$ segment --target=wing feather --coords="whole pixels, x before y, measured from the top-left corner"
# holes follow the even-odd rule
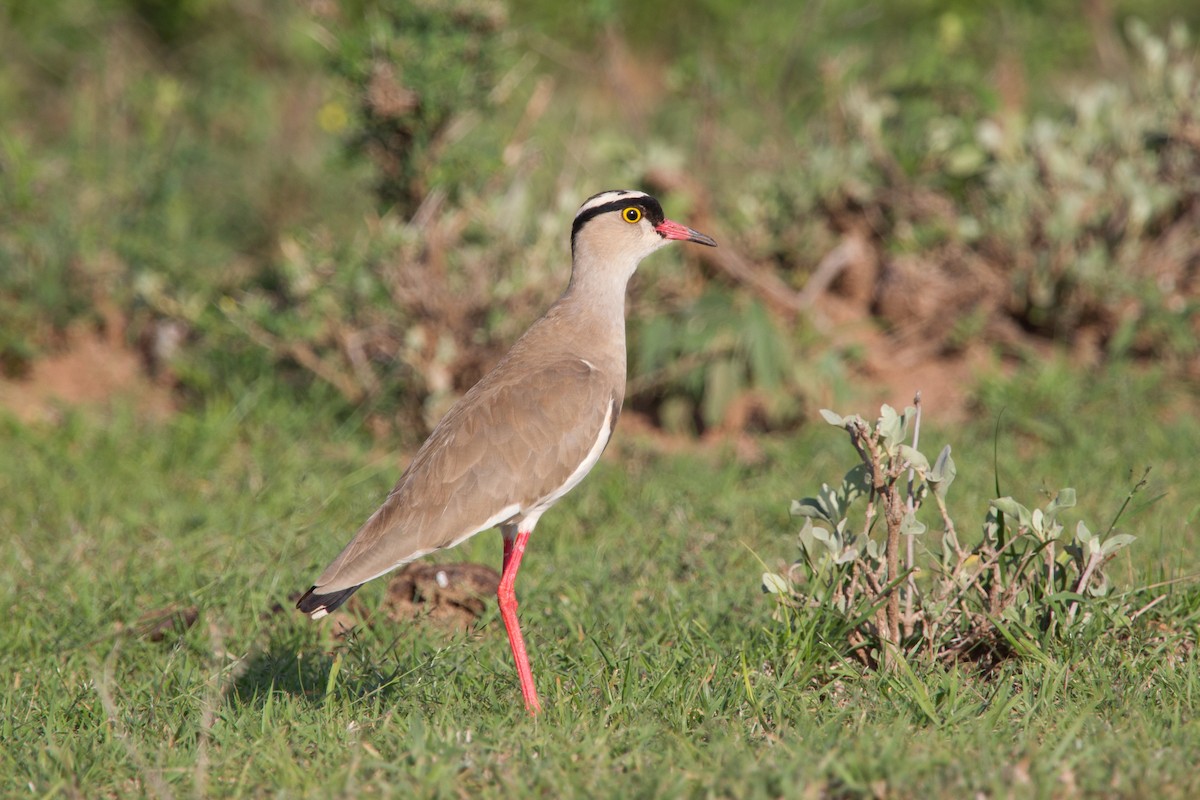
[[[314,587],[324,594],[361,584],[419,556],[463,540],[512,507],[516,518],[554,495],[580,467],[602,435],[608,440],[619,409],[624,375],[619,383],[582,359],[565,357],[526,369],[497,370],[489,374],[455,405],[430,435],[379,510],[375,512],[320,577]]]

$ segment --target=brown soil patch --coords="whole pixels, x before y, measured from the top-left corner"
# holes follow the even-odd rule
[[[414,562],[402,568],[389,582],[386,596],[379,612],[392,622],[401,623],[424,620],[440,628],[466,630],[483,614],[489,602],[495,598],[500,579],[499,573],[494,568],[472,563],[430,563]],[[340,610],[330,615],[335,637],[343,637],[360,624],[373,624],[374,615],[356,595]]]
[[[987,373],[1010,372],[1014,365],[999,358],[992,347],[982,345],[946,352],[925,344],[908,341],[882,330],[865,310],[858,313],[858,318],[839,325],[830,331],[831,341],[843,347],[854,346],[862,355],[862,361],[857,365],[861,394],[875,404],[887,403],[897,408],[912,404],[916,393],[920,392],[923,412],[942,424],[961,422],[969,417],[975,388],[981,376]]]
[[[998,308],[996,298],[1003,295],[1000,278],[979,259],[959,253],[948,253],[932,258],[914,256],[878,257],[868,265],[850,264],[813,306],[814,318],[836,344],[853,347],[863,355],[858,368],[864,393],[876,402],[886,402],[899,409],[911,403],[919,390],[924,411],[943,424],[962,421],[969,416],[975,386],[982,375],[1012,371],[1014,363],[997,354],[1045,350],[1048,343],[1025,333]],[[956,328],[972,318],[977,329],[968,334]]]
[[[0,379],[0,411],[7,411],[25,423],[52,422],[61,419],[64,409],[76,407],[109,407],[115,403],[128,402],[144,415],[158,419],[171,415],[177,407],[170,386],[155,382],[148,377],[140,354],[124,344],[122,331],[110,325],[110,333],[104,335],[93,332],[76,332],[67,336],[65,345],[59,352],[33,362],[28,374],[18,379]]]

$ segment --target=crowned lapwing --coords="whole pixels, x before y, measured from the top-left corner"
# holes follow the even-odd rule
[[[675,239],[716,246],[713,239],[666,218],[658,201],[643,192],[606,191],[589,198],[576,213],[571,233],[572,273],[565,292],[496,365],[455,404],[433,430],[386,499],[296,605],[316,620],[339,606],[364,583],[434,551],[452,547],[485,530],[499,526],[503,540],[502,575],[498,591],[499,607],[509,638],[526,707],[533,714],[541,710],[517,617],[514,583],[529,538],[542,514],[582,480],[596,463],[609,440],[621,410],[626,382],[625,296],[627,284],[642,259]]]

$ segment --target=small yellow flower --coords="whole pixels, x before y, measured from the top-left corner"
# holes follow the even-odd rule
[[[946,12],[939,17],[938,24],[938,34],[939,42],[943,51],[949,53],[958,50],[964,39],[965,28],[963,20],[960,16],[952,12]]]
[[[334,100],[324,104],[318,112],[317,119],[319,126],[326,132],[332,134],[338,134],[346,128],[349,122],[348,113],[342,105]]]

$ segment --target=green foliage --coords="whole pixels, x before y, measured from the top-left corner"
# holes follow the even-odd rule
[[[729,292],[710,291],[673,314],[656,314],[633,322],[632,370],[638,376],[629,389],[637,404],[651,400],[665,428],[678,432],[693,432],[696,423],[705,428],[714,428],[728,422],[737,429],[754,420],[730,420],[731,415],[752,413],[738,404],[754,394],[757,422],[775,429],[795,421],[803,393],[799,351],[759,302],[751,302],[744,309]]]
[[[762,586],[779,600],[781,613],[828,613],[841,620],[848,652],[865,664],[895,669],[906,658],[917,657],[930,662],[975,661],[991,668],[1009,655],[1027,656],[1042,653],[1048,641],[1098,619],[1104,631],[1128,625],[1131,610],[1124,599],[1102,602],[1111,592],[1104,566],[1136,536],[1113,532],[1116,518],[1103,535],[1095,534],[1079,519],[1072,537],[1065,535],[1060,513],[1077,505],[1075,489],[1061,488],[1044,506],[1031,509],[1009,496],[989,500],[978,541],[964,548],[947,505],[947,494],[959,472],[947,444],[932,463],[918,450],[919,408],[910,406],[902,414],[885,404],[873,427],[857,415],[845,417],[824,409],[824,421],[847,432],[860,459],[836,487],[823,483],[817,496],[792,502],[791,513],[805,520],[799,534],[801,557],[786,575],[765,573]],[[917,515],[931,498],[943,523],[939,546],[923,546],[928,526]],[[860,517],[851,510],[861,498],[867,506]],[[1145,477],[1130,492],[1130,498],[1146,485]]]
[[[1140,3],[1151,27],[1128,26],[1129,53],[1115,37],[1129,6],[1111,3],[1111,16],[1087,21],[1067,2],[999,8],[967,2],[900,2],[868,12],[841,0],[804,13],[787,4],[639,4],[601,2],[573,8],[521,3],[510,12],[485,0],[324,3],[122,0],[20,1],[1,10],[0,114],[9,122],[0,135],[0,370],[16,376],[79,328],[122,326],[130,342],[146,342],[163,326],[186,332],[169,368],[187,397],[201,400],[273,377],[281,391],[341,394],[343,414],[361,408],[413,428],[433,417],[545,306],[566,279],[565,224],[581,197],[605,186],[644,186],[686,221],[693,210],[746,270],[719,269],[693,255],[663,255],[631,296],[632,402],[675,429],[690,430],[743,421],[772,428],[794,424],[814,386],[845,369],[807,323],[822,298],[801,293],[818,263],[853,238],[883,270],[867,276],[859,302],[891,327],[908,325],[914,299],[928,306],[915,337],[928,347],[957,350],[1019,330],[1074,343],[1096,355],[1155,357],[1175,366],[1196,356],[1196,293],[1188,268],[1195,253],[1196,157],[1187,119],[1196,101],[1194,46],[1181,31],[1155,36],[1173,10],[1164,2]],[[1133,67],[1098,70],[1093,49]],[[1084,92],[1060,77],[1098,74]],[[1029,94],[1001,92],[1007,74]]]
[[[465,133],[495,109],[493,93],[514,49],[503,37],[507,22],[505,8],[498,0],[436,0],[432,2],[384,2],[369,0],[353,4],[352,23],[341,27],[334,59],[338,71],[347,77],[361,101],[349,133],[352,148],[369,156],[377,172],[376,194],[384,207],[393,206],[408,217],[435,187],[451,193],[452,197],[480,189],[486,176],[500,168],[500,142],[493,138],[475,136],[464,142]]]
[[[1017,137],[995,125],[982,125],[974,142],[979,149],[983,195],[971,199],[980,220],[980,246],[990,259],[1010,265],[1011,306],[1024,324],[1066,339],[1091,326],[1102,327],[1109,350],[1118,355],[1133,351],[1182,356],[1195,354],[1196,298],[1180,293],[1186,273],[1180,266],[1200,253],[1194,241],[1176,244],[1185,250],[1167,255],[1163,247],[1197,225],[1194,209],[1200,199],[1200,151],[1189,140],[1194,110],[1200,101],[1200,70],[1186,29],[1176,26],[1166,40],[1155,37],[1141,24],[1128,26],[1140,63],[1127,82],[1095,85],[1075,94],[1065,119],[1037,119]]]
[[[1179,364],[1196,356],[1198,302],[1189,266],[1200,254],[1196,236],[1200,198],[1200,153],[1194,145],[1194,109],[1200,101],[1200,73],[1191,36],[1178,24],[1162,39],[1140,23],[1129,23],[1132,67],[1120,76],[1059,94],[1059,104],[1027,119],[1024,108],[991,110],[983,103],[957,109],[942,99],[938,114],[892,90],[841,78],[838,107],[810,127],[802,148],[793,154],[796,169],[758,178],[754,201],[739,218],[759,254],[784,253],[785,266],[806,250],[831,251],[843,238],[871,232],[882,268],[873,308],[890,327],[920,330],[926,340],[946,350],[961,347],[967,331],[977,338],[1018,325],[1020,329],[1114,356],[1153,355]]]
[[[1161,602],[1114,636],[1077,623],[1078,640],[1048,642],[1040,658],[1000,664],[988,680],[967,668],[911,665],[888,674],[863,669],[830,651],[839,626],[813,612],[790,614],[787,626],[771,624],[752,577],[763,570],[755,554],[775,553],[789,521],[776,507],[797,475],[843,474],[823,424],[764,442],[766,466],[749,467],[719,451],[657,455],[623,434],[588,478],[542,519],[517,583],[522,620],[547,713],[534,722],[523,711],[503,627],[492,603],[470,633],[446,632],[430,624],[376,620],[340,642],[293,610],[288,596],[300,591],[391,487],[403,461],[336,416],[337,405],[301,406],[262,382],[231,402],[215,401],[154,426],[125,411],[99,419],[69,413],[59,425],[31,427],[0,419],[0,601],[12,612],[0,630],[0,794],[229,797],[233,796],[596,797],[780,797],[803,785],[844,796],[1003,797],[1013,793],[1015,769],[1031,794],[1078,794],[1189,798],[1200,789],[1192,755],[1200,746],[1200,727],[1190,721],[1200,684],[1196,644],[1200,597],[1193,583],[1163,586]],[[1095,391],[1078,406],[1041,411],[1048,424],[1082,413],[1105,444],[1001,450],[1000,472],[1025,476],[1087,474],[1079,505],[1118,495],[1128,462],[1153,451],[1157,476],[1182,489],[1135,516],[1138,547],[1128,549],[1132,581],[1168,582],[1200,567],[1192,540],[1200,478],[1200,421],[1184,414],[1170,427],[1159,424],[1174,402],[1161,383],[1133,380],[1128,369],[1088,379]],[[992,424],[966,423],[954,440],[960,474],[949,489],[964,509],[987,505],[990,477],[967,465],[990,461]],[[498,565],[500,537],[486,532],[439,558]],[[144,617],[190,607],[198,616],[148,635]],[[358,594],[373,609],[384,593],[380,580]],[[1141,402],[1127,404],[1115,387],[1133,384]]]
[[[869,8],[854,0],[832,0],[813,8],[786,2],[757,3],[751,10],[738,0],[662,0],[653,4],[628,0],[600,0],[569,6],[551,0],[528,0],[513,4],[514,22],[581,51],[595,46],[596,31],[610,31],[631,41],[635,51],[666,54],[670,80],[690,87],[715,87],[729,98],[754,98],[758,111],[812,117],[840,100],[837,81],[830,81],[831,73],[844,72],[851,81],[868,84],[924,107],[927,113],[994,108],[997,102],[993,71],[999,63],[1029,77],[1028,90],[1039,104],[1055,104],[1053,82],[1038,77],[1070,73],[1095,58],[1097,29],[1110,22],[1105,13],[1118,23],[1134,13],[1158,27],[1174,20],[1200,24],[1200,10],[1177,0],[1114,0],[1084,14],[1074,0],[1047,0],[1036,3],[981,3],[976,0],[897,0]]]
[[[19,373],[36,353],[53,348],[65,328],[125,322],[133,340],[164,319],[183,324],[189,332],[190,370],[200,381],[185,387],[200,392],[222,384],[245,345],[220,334],[217,299],[273,282],[273,258],[284,230],[321,223],[340,229],[363,208],[353,200],[360,176],[352,165],[327,173],[336,145],[316,124],[321,99],[334,88],[319,73],[322,57],[314,44],[309,21],[294,11],[278,10],[270,26],[230,4],[194,4],[221,16],[221,25],[190,25],[170,47],[149,44],[122,4],[63,3],[61,15],[43,16],[43,9],[13,9],[13,26],[0,26],[0,44],[8,55],[0,77],[0,114],[13,121],[0,135],[0,196],[7,214],[0,232],[0,345],[7,370]],[[243,382],[256,381],[262,359],[233,367]]]

